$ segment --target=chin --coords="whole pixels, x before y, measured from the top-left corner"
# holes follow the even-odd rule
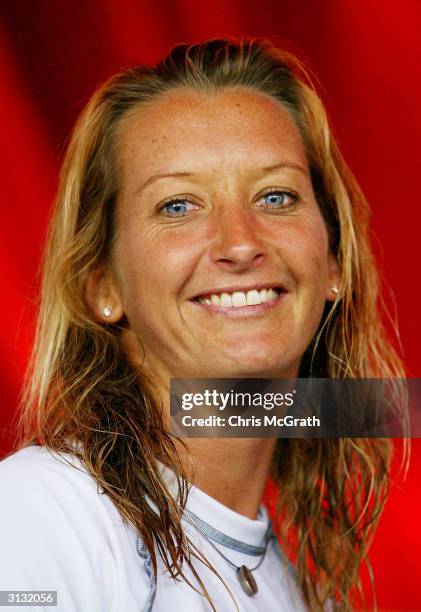
[[[296,376],[298,369],[295,361],[292,357],[288,358],[284,353],[281,355],[278,350],[275,354],[261,349],[261,352],[255,345],[251,351],[237,351],[236,354],[231,356],[230,363],[223,375],[224,377],[241,378],[274,378],[278,377],[287,378],[292,378]]]

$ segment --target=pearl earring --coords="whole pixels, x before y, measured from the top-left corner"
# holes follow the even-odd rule
[[[110,316],[112,311],[111,310],[107,305],[103,310],[103,313],[105,317],[109,317]]]
[[[339,290],[337,286],[335,285],[331,287],[332,292],[336,294],[340,293],[339,292]]]

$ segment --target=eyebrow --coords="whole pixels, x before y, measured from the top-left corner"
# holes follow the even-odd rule
[[[187,178],[201,174],[200,172],[188,172],[185,171],[181,172],[174,172],[162,173],[153,175],[144,181],[135,192],[137,195],[153,182],[163,179],[172,178]],[[306,168],[298,164],[286,162],[279,162],[268,166],[266,166],[256,169],[261,175],[266,174],[278,169],[289,168],[298,171],[307,177],[309,173]]]
[[[270,172],[274,170],[284,168],[288,168],[296,170],[303,174],[305,176],[309,175],[308,169],[298,164],[286,162],[281,162],[268,166],[260,168],[259,170],[262,174]]]

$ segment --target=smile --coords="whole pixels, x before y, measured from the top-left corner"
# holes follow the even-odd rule
[[[272,288],[253,289],[245,291],[239,291],[215,293],[201,296],[196,298],[199,303],[210,306],[214,306],[222,308],[241,308],[249,306],[256,306],[265,303],[275,302],[282,292],[282,289],[278,287],[270,287]]]

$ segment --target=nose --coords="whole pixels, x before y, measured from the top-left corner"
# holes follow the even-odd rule
[[[251,211],[246,210],[242,207],[236,207],[228,212],[219,214],[215,229],[215,239],[211,249],[211,257],[213,262],[226,271],[239,272],[259,266],[264,260],[266,256],[266,247],[264,239],[259,228],[258,221]]]

